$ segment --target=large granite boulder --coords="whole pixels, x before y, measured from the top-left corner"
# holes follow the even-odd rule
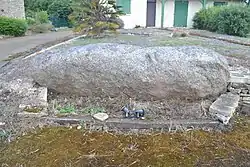
[[[174,47],[152,47],[142,48],[137,46],[118,44],[92,44],[84,46],[76,46],[54,49],[25,60],[22,66],[26,66],[25,71],[39,84],[63,93],[76,94],[84,96],[116,96],[123,93],[132,97],[139,99],[165,99],[180,98],[193,100],[203,98],[210,96],[217,96],[225,90],[229,76],[227,61],[224,57],[213,51],[199,47],[192,46]]]

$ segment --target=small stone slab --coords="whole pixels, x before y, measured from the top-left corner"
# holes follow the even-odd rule
[[[235,111],[238,106],[239,101],[241,96],[230,93],[226,93],[228,94],[223,94],[210,106],[209,110],[210,114],[219,120],[224,124],[228,124],[230,119],[233,115]]]
[[[93,117],[98,120],[103,121],[107,120],[109,118],[108,114],[104,113],[96,113],[98,114],[94,114]]]

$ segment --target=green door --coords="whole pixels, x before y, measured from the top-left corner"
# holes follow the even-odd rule
[[[177,27],[186,27],[187,25],[188,9],[188,1],[175,1],[175,5],[174,18],[174,26]]]

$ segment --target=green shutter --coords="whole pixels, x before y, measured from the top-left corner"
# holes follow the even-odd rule
[[[117,5],[122,7],[122,11],[127,14],[130,14],[131,12],[131,0],[117,0],[116,3],[117,1]]]

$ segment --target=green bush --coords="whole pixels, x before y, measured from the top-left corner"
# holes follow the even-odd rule
[[[36,12],[35,17],[36,23],[40,24],[49,23],[49,17],[46,11],[39,11],[41,12]]]
[[[29,25],[33,25],[37,22],[36,21],[34,18],[28,17],[26,19],[27,24]]]
[[[250,11],[247,7],[241,6],[230,6],[221,11],[218,17],[218,30],[216,30],[220,33],[223,33],[231,35],[241,36],[242,37],[246,37],[249,32],[250,32]]]
[[[196,13],[193,19],[194,24],[193,25],[194,28],[198,29],[202,29],[212,31],[214,31],[231,35],[243,36],[244,37],[249,33],[250,29],[250,9],[245,6],[237,5],[232,5],[230,6],[212,7],[207,9],[203,9]]]
[[[45,23],[41,24],[36,24],[31,26],[30,29],[32,32],[37,33],[44,33],[49,32],[53,29],[53,25],[52,25],[48,23]]]
[[[25,35],[25,33],[27,30],[28,26],[25,20],[13,18],[3,17],[1,15],[0,20],[0,34],[2,35],[17,36],[21,36]]]

